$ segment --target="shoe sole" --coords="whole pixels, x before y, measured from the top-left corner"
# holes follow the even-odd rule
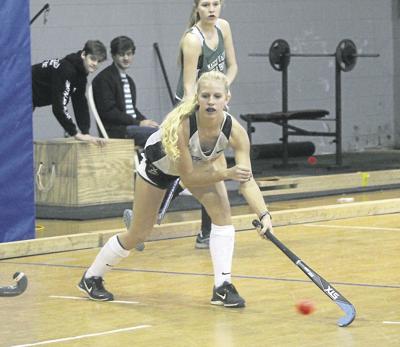
[[[245,307],[245,303],[226,304],[221,301],[211,301],[210,303],[213,305],[219,306],[223,306],[229,308],[241,308]]]
[[[209,244],[196,243],[195,246],[196,249],[209,249]]]
[[[106,299],[108,298],[102,299],[98,299],[91,296],[85,289],[81,288],[79,284],[78,283],[77,287],[79,290],[86,294],[89,299],[95,301],[111,301],[115,300],[113,298],[111,299]]]

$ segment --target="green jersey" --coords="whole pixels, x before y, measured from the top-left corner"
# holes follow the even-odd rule
[[[198,61],[197,68],[197,78],[205,72],[216,70],[225,73],[225,52],[224,41],[222,33],[217,22],[216,28],[218,36],[218,44],[215,50],[208,47],[205,41],[205,37],[199,28],[195,25],[188,30],[187,33],[191,33],[195,35],[200,40],[202,51]],[[184,94],[183,87],[183,59],[182,57],[180,75],[176,92],[175,96],[177,100],[181,100]]]

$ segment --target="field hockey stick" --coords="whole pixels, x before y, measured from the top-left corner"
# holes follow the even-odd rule
[[[171,87],[169,81],[168,77],[164,64],[159,46],[157,42],[153,43],[153,48],[155,49],[160,65],[162,72],[167,88],[168,92],[172,105],[173,107],[175,104],[175,102]]]
[[[169,206],[178,187],[180,182],[180,178],[176,178],[168,192],[166,199],[164,199],[164,202],[159,212],[157,220],[157,224],[160,224],[165,215],[166,212]]]
[[[48,3],[43,6],[43,7],[30,21],[30,25],[44,12],[45,12],[44,19],[44,24],[46,24],[47,20],[46,18],[47,14],[50,10],[50,5]]]
[[[277,238],[267,229],[265,236],[274,244],[296,265],[329,297],[332,300],[343,310],[346,315],[342,317],[337,321],[337,325],[341,327],[345,327],[351,324],[355,318],[356,314],[355,307],[341,294],[328,282],[313,270],[289,249]],[[263,227],[262,223],[254,219],[252,223],[254,227]]]
[[[13,276],[13,278],[16,283],[15,285],[0,287],[0,297],[8,297],[17,296],[23,293],[26,289],[28,284],[28,280],[25,274],[21,272],[16,272]]]

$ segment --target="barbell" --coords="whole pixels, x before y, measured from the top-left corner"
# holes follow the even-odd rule
[[[379,54],[364,54],[358,53],[355,43],[349,39],[342,39],[337,46],[335,53],[291,53],[289,43],[282,39],[277,39],[270,45],[269,54],[257,53],[249,54],[249,56],[268,56],[270,63],[274,70],[281,71],[289,66],[291,56],[292,57],[335,57],[338,66],[340,70],[345,72],[350,71],[354,68],[359,57],[379,57]]]

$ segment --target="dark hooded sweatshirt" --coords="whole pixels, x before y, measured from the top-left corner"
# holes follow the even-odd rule
[[[78,131],[67,108],[70,99],[71,97],[75,118],[78,126],[83,134],[88,134],[90,126],[90,116],[87,101],[85,94],[88,74],[85,70],[81,56],[81,50],[76,53],[73,53],[60,60],[56,59],[46,60],[41,63],[32,66],[32,84],[33,106],[38,107],[52,105],[52,110],[58,121],[70,136],[76,135]]]

